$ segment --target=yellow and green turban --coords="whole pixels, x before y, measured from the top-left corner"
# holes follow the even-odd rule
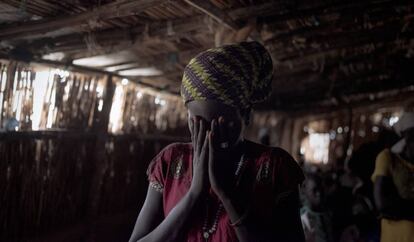
[[[185,103],[195,100],[215,100],[230,106],[245,110],[250,109],[252,105],[263,101],[267,99],[271,92],[271,86],[273,71],[273,66],[271,57],[267,50],[259,42],[243,42],[238,44],[228,45],[210,49],[203,52],[194,57],[185,68],[182,81],[181,90],[181,94]]]

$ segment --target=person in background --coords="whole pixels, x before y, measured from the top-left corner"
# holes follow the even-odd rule
[[[348,226],[343,234],[344,241],[353,242],[351,241],[366,242],[375,242],[379,241],[380,228],[378,218],[378,213],[375,205],[373,193],[373,184],[371,180],[371,176],[374,170],[376,157],[380,152],[386,148],[390,148],[398,139],[397,134],[392,130],[385,128],[381,128],[377,140],[362,144],[352,155],[349,161],[347,161],[347,168],[352,174],[358,178],[358,181],[352,190],[353,199],[352,206],[352,224]]]
[[[3,126],[4,128],[4,131],[9,131],[7,132],[13,131],[17,131],[19,127],[19,121],[14,117],[10,117],[12,118],[5,119]],[[0,131],[0,132],[3,131],[1,128]]]
[[[263,101],[270,95],[273,67],[270,55],[264,47],[257,42],[243,42],[238,44],[228,45],[204,51],[191,60],[185,69],[181,89],[181,93],[188,112],[188,120],[192,143],[175,143],[168,146],[155,157],[148,168],[149,185],[146,199],[136,222],[130,242],[144,241],[157,242],[175,241],[184,242],[219,241],[228,242],[239,241],[251,242],[255,241],[266,242],[276,241],[293,242],[305,241],[299,213],[299,186],[304,179],[302,171],[294,159],[284,150],[254,143],[245,139],[243,133],[250,120],[250,112],[253,104]]]
[[[373,205],[373,184],[371,180],[372,175],[375,167],[375,163],[377,155],[383,150],[390,147],[396,143],[399,139],[398,135],[392,130],[386,128],[382,128],[379,132],[377,140],[370,142],[362,144],[356,151],[354,151],[351,157],[346,164],[349,171],[358,179],[357,184],[353,188],[353,194],[358,194],[362,195],[368,199]]]
[[[322,179],[315,174],[308,174],[306,178],[303,189],[304,196],[305,198],[304,205],[301,210],[301,217],[302,225],[304,229],[306,241],[309,242],[329,242],[334,241],[333,229],[332,224],[332,213],[327,209],[324,189]]]
[[[389,149],[385,149],[377,156],[376,160],[375,169],[371,177],[374,184],[374,199],[381,216],[381,242],[410,242],[414,241],[414,112],[403,113],[399,121],[393,126],[397,133],[401,136],[401,140],[399,141]]]
[[[340,179],[343,175],[340,170],[330,170],[324,177],[324,182],[326,190],[326,195],[327,205],[332,213],[333,221],[334,241],[340,241],[340,238],[345,228],[352,224],[352,200],[353,200],[351,188],[344,186]]]

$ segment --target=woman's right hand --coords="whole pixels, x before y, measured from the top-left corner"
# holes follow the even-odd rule
[[[202,119],[198,117],[193,117],[190,122],[190,126],[193,149],[193,174],[191,186],[189,191],[197,196],[197,197],[201,195],[207,190],[209,181],[208,180],[208,143],[209,131],[207,131],[207,123]]]

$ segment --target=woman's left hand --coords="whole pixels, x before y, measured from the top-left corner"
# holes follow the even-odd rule
[[[234,186],[234,182],[232,170],[228,165],[231,164],[227,159],[225,155],[226,153],[221,150],[219,142],[225,140],[226,140],[225,133],[225,124],[221,119],[218,123],[216,119],[211,122],[211,130],[209,138],[209,178],[212,189],[215,193],[221,200],[226,199],[230,199]]]

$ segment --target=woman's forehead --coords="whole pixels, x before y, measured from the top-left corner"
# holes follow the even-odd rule
[[[224,118],[231,119],[236,119],[240,118],[240,115],[238,109],[231,107],[230,106],[213,101],[192,101],[187,104],[188,111],[190,116],[198,116],[202,117],[207,120],[209,120],[223,116]]]
[[[189,108],[188,112],[190,117],[194,117],[197,116],[201,117],[207,121],[211,121],[212,119],[216,119],[220,117],[221,115],[224,119],[231,120],[240,119],[240,115],[238,115],[235,113],[223,112],[225,111],[217,110],[212,111],[210,110],[199,110],[191,111]]]

